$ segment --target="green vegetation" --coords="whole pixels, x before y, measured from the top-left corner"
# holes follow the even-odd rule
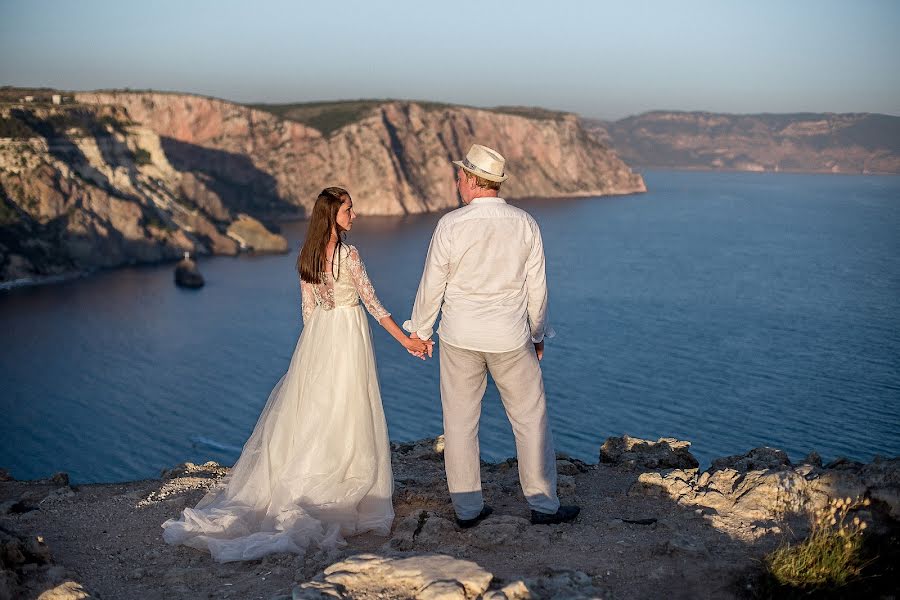
[[[37,135],[25,122],[13,115],[7,116],[0,116],[0,138],[24,139],[28,139]]]
[[[2,86],[0,89],[0,102],[5,103],[20,103],[23,97],[28,96],[32,96],[35,103],[50,103],[53,95],[57,95],[71,97],[71,93],[51,88],[26,88],[10,86]]]
[[[377,100],[360,100],[325,102],[282,104],[249,104],[250,108],[265,111],[284,119],[296,121],[317,129],[326,137],[338,129],[360,120],[373,110],[383,104],[396,101],[391,99]],[[533,107],[522,107],[506,106],[486,109],[469,106],[427,101],[409,101],[420,106],[428,112],[458,108],[466,108],[520,116],[532,119],[547,120],[562,120],[568,113]]]
[[[512,106],[500,106],[490,109],[495,112],[515,115],[537,120],[553,120],[558,121],[562,120],[571,113],[540,108],[538,107]]]
[[[265,111],[284,119],[291,120],[305,124],[318,130],[326,136],[347,125],[358,121],[370,111],[384,102],[372,99],[355,101],[324,102],[300,104],[254,104],[249,106],[255,109]]]
[[[101,127],[108,126],[112,128],[112,129],[121,133],[126,133],[126,127],[134,123],[123,121],[112,115],[103,115],[96,119],[96,123]]]
[[[159,215],[154,212],[146,212],[144,215],[143,222],[144,226],[150,228],[154,228],[158,230],[167,231],[171,232],[176,230],[176,228],[166,220],[163,220]]]
[[[150,152],[142,148],[138,147],[134,154],[134,160],[137,165],[145,165],[152,164],[152,160]]]
[[[764,558],[764,566],[772,595],[779,595],[790,590],[805,595],[813,593],[831,593],[845,588],[849,585],[860,581],[863,572],[873,559],[867,559],[864,549],[866,523],[855,516],[851,517],[851,512],[870,505],[869,499],[851,501],[849,497],[845,499],[833,500],[822,510],[812,515],[811,522],[812,529],[808,538],[797,544],[786,543]]]
[[[25,107],[10,109],[8,116],[0,116],[0,137],[10,137],[18,139],[25,139],[33,137],[43,137],[47,139],[64,138],[74,136],[94,135],[98,136],[107,135],[110,128],[121,133],[126,133],[126,129],[131,123],[112,114],[98,114],[97,108],[81,106],[63,106],[50,109]]]
[[[16,222],[20,219],[17,209],[4,199],[0,197],[0,225],[8,225]]]

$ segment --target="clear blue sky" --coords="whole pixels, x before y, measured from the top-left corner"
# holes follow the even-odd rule
[[[67,89],[148,88],[199,93],[233,100],[280,102],[367,98],[412,98],[485,106],[530,105],[574,111],[592,117],[617,118],[654,109],[705,110],[723,112],[878,112],[900,115],[900,0],[798,0],[582,2],[509,2],[345,1],[115,0],[0,0],[0,85],[47,86]]]

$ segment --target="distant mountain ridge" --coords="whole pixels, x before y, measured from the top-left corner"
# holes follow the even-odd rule
[[[870,113],[837,114],[833,113],[759,114],[738,115],[704,112],[655,111],[611,122],[583,118],[583,126],[601,142],[612,146],[626,162],[638,167],[657,167],[687,169],[708,169],[845,173],[900,173],[900,117]]]

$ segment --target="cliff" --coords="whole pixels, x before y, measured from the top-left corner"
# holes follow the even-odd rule
[[[215,183],[201,173],[180,172],[170,164],[158,135],[151,129],[134,122],[121,106],[109,106],[0,104],[0,192],[0,283],[73,273],[105,267],[179,259],[185,250],[197,254],[237,254],[240,244],[227,230],[237,217],[214,189]],[[261,251],[283,251],[285,244],[283,238],[250,249]]]
[[[344,185],[353,195],[360,215],[399,215],[433,211],[457,207],[452,160],[461,158],[475,140],[498,149],[506,156],[511,177],[502,190],[505,198],[622,194],[645,191],[642,181],[615,154],[585,135],[575,115],[552,113],[554,117],[543,118],[457,106],[406,102],[364,102],[338,129],[319,128],[291,119],[296,111],[274,111],[237,105],[204,97],[167,94],[99,93],[76,95],[80,103],[123,106],[131,117],[159,133],[169,158],[181,170],[201,171],[225,182],[249,186],[272,198],[309,210],[319,190],[330,185]]]
[[[625,161],[637,166],[685,169],[716,169],[754,171],[786,171],[840,173],[900,173],[900,117],[868,113],[850,114],[821,113],[736,115],[704,112],[677,112],[655,111],[613,122],[584,119],[584,125],[597,140],[615,147]]]
[[[5,88],[0,104],[0,282],[116,265],[177,259],[186,249],[199,254],[233,254],[246,245],[246,240],[231,223],[242,214],[264,221],[305,215],[321,188],[341,184],[351,191],[359,215],[399,215],[448,209],[457,206],[453,165],[475,140],[498,148],[507,156],[511,178],[503,189],[506,198],[625,194],[645,191],[644,184],[613,152],[586,134],[575,115],[522,109],[488,110],[426,103],[370,101],[355,103],[349,112],[345,103],[275,107],[251,107],[194,95],[142,92],[76,93],[63,104],[15,102],[15,90]],[[276,240],[270,250],[285,247]],[[336,126],[333,114],[342,115]]]
[[[867,465],[841,460],[823,466],[815,453],[795,465],[779,449],[757,448],[743,455],[721,458],[701,473],[686,441],[665,438],[655,442],[627,437],[606,439],[595,465],[557,455],[558,489],[562,502],[579,504],[583,510],[574,522],[562,525],[530,525],[514,459],[481,466],[486,500],[496,511],[476,527],[462,531],[455,524],[445,482],[442,439],[392,444],[395,520],[389,537],[366,534],[349,538],[347,547],[329,551],[310,548],[305,555],[273,554],[258,560],[218,564],[206,552],[162,542],[160,523],[193,505],[229,470],[214,463],[185,464],[163,472],[158,480],[70,486],[64,473],[36,482],[13,482],[0,471],[0,597],[34,598],[47,589],[55,593],[41,598],[154,598],[383,599],[535,600],[565,598],[657,598],[811,597],[810,590],[770,585],[761,571],[762,558],[778,547],[805,539],[816,526],[812,516],[848,497],[848,518],[867,523],[860,559],[867,562],[861,576],[842,584],[831,597],[894,597],[899,559],[898,521],[900,514],[900,459],[877,459]]]

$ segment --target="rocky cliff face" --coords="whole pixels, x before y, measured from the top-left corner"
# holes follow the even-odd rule
[[[245,246],[247,239],[230,226],[242,213],[262,220],[305,215],[321,188],[337,184],[350,190],[359,214],[399,215],[448,209],[458,205],[451,160],[461,158],[474,141],[498,148],[506,155],[511,178],[504,186],[505,198],[624,194],[645,191],[643,182],[613,152],[586,134],[574,115],[551,113],[530,116],[454,106],[425,105],[408,102],[365,103],[366,109],[326,135],[315,127],[262,110],[204,97],[177,94],[114,92],[76,94],[71,105],[0,102],[0,282],[123,264],[177,259],[185,251],[232,254]],[[272,250],[284,248],[283,242],[273,238]]]
[[[220,181],[253,189],[256,200],[264,196],[276,210],[278,200],[309,210],[319,190],[332,185],[345,186],[352,194],[360,214],[398,215],[439,210],[456,207],[455,170],[449,161],[461,158],[472,143],[479,142],[499,149],[507,158],[511,179],[503,186],[506,198],[623,194],[646,191],[641,177],[633,173],[614,153],[585,134],[574,114],[551,118],[537,118],[457,106],[428,106],[411,102],[375,103],[356,120],[324,136],[315,128],[263,111],[208,98],[166,94],[103,93],[77,95],[81,103],[123,106],[132,118],[159,133],[168,156],[177,169],[203,172]]]
[[[186,251],[203,254],[236,254],[240,242],[228,236],[226,227],[236,219],[212,188],[212,182],[201,174],[178,172],[169,162],[157,133],[130,120],[122,106],[24,106],[9,105],[0,107],[0,123],[9,137],[0,137],[0,283],[82,271],[97,268],[177,259]]]
[[[786,171],[848,173],[900,173],[900,117],[875,114],[788,114],[734,115],[699,112],[668,112],[656,111],[612,122],[585,120],[584,125],[598,141],[611,144],[629,164],[648,167],[761,171]]]

